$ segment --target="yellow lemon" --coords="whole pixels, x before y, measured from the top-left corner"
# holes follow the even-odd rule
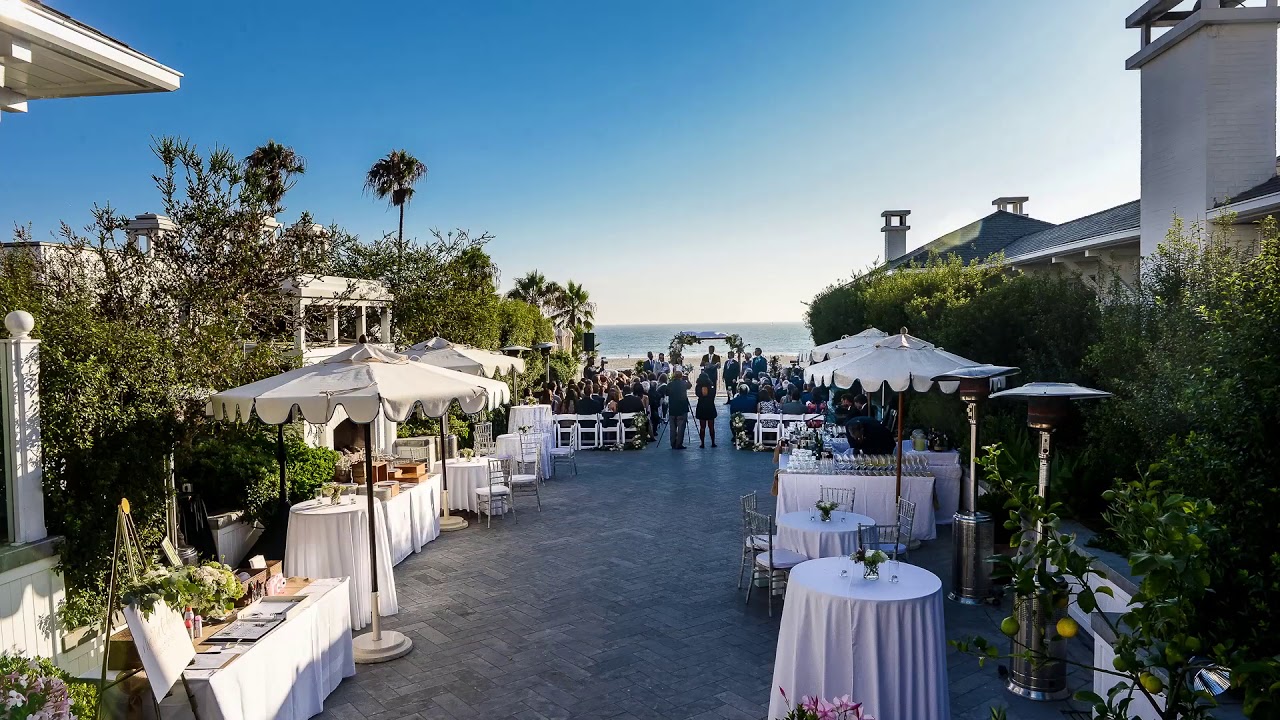
[[[1020,626],[1017,620],[1013,617],[1009,616],[1002,621],[1000,625],[1001,632],[1006,635],[1012,637],[1019,631]]]
[[[1128,672],[1130,668],[1129,663],[1121,656],[1116,656],[1113,660],[1113,666],[1116,671],[1121,672]]]
[[[1056,623],[1056,629],[1059,635],[1064,638],[1073,638],[1078,634],[1079,628],[1079,624],[1072,618],[1068,617],[1064,617]]]
[[[1140,675],[1139,680],[1143,688],[1150,693],[1155,694],[1161,693],[1164,687],[1162,680],[1153,675],[1145,672]]]

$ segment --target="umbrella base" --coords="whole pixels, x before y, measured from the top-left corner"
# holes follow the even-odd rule
[[[468,521],[459,516],[446,515],[440,518],[440,530],[445,532],[461,530],[467,528],[469,525]]]
[[[410,652],[413,646],[412,641],[401,633],[394,631],[381,631],[381,640],[375,640],[375,634],[371,632],[360,635],[353,639],[353,646],[354,662],[362,664],[371,664],[385,662],[402,657]]]

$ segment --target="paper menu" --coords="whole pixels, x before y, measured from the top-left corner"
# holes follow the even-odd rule
[[[131,635],[140,657],[156,702],[161,702],[181,676],[195,655],[195,649],[181,616],[160,600],[149,616],[145,617],[134,604],[124,608],[124,615]]]

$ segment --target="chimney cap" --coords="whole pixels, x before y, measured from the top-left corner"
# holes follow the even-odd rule
[[[911,210],[886,210],[881,213],[881,217],[900,216],[906,217],[911,214]]]
[[[168,231],[175,230],[177,226],[167,216],[154,213],[143,213],[136,216],[126,224],[126,230],[131,231],[136,231],[157,230]]]
[[[995,206],[1012,204],[1025,203],[1029,201],[1029,196],[1001,196],[992,201],[992,205]]]

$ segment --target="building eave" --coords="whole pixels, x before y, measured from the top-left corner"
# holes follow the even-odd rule
[[[1256,219],[1280,212],[1280,192],[1278,192],[1238,202],[1230,203],[1212,209],[1207,212],[1207,219],[1212,220],[1233,213],[1241,219],[1246,220]]]
[[[1091,237],[1047,248],[1015,257],[1006,258],[1006,263],[1013,266],[1050,260],[1054,256],[1059,256],[1091,249],[1107,247],[1124,244],[1140,240],[1140,228],[1135,227],[1115,232]]]

